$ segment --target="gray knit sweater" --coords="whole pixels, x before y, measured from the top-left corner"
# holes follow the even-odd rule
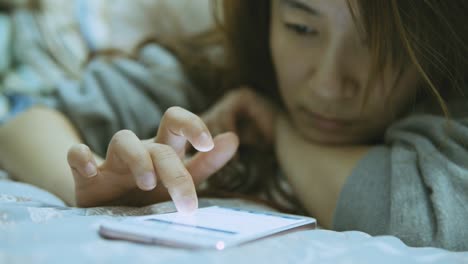
[[[455,120],[449,123],[444,116],[425,114],[414,114],[391,126],[385,136],[385,144],[373,148],[358,164],[344,186],[334,215],[334,229],[339,230],[360,230],[373,235],[395,235],[411,246],[433,246],[459,251],[468,251],[468,116],[468,102],[459,102],[451,104],[451,110]]]

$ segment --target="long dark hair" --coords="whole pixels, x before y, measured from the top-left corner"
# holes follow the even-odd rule
[[[449,115],[448,109],[445,102],[449,96],[454,94],[465,96],[468,82],[468,31],[467,24],[468,1],[460,0],[443,1],[433,0],[417,1],[395,0],[359,0],[354,2],[349,1],[348,5],[353,12],[358,27],[363,29],[368,38],[375,69],[382,70],[385,64],[389,61],[401,62],[408,61],[416,67],[425,82],[425,87],[437,101],[445,114]]]

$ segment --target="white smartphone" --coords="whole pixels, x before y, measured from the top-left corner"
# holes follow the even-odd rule
[[[220,250],[281,233],[307,229],[313,229],[317,226],[315,218],[270,212],[255,211],[215,206],[198,209],[193,215],[185,215],[178,212],[137,217],[127,217],[120,221],[107,221],[100,224],[99,234],[106,238],[127,240],[137,242],[194,249],[213,249]]]

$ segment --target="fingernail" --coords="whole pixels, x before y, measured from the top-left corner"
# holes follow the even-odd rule
[[[182,198],[179,202],[177,209],[180,213],[187,214],[193,214],[197,208],[198,206],[197,200],[193,198],[188,198]]]
[[[86,176],[91,177],[93,177],[97,175],[97,169],[95,165],[93,163],[89,162],[88,163],[85,168],[85,170]]]
[[[204,151],[208,151],[214,148],[214,144],[210,137],[208,133],[204,132],[200,135],[199,139],[200,143],[205,145]]]
[[[137,178],[137,183],[139,187],[145,190],[151,190],[155,188],[156,186],[156,181],[155,174],[151,172],[149,172]]]

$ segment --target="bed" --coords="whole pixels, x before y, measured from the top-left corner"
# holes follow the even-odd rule
[[[222,251],[200,250],[188,250],[105,239],[99,236],[97,231],[100,221],[136,215],[145,215],[174,211],[174,206],[170,201],[140,208],[118,207],[77,208],[66,206],[64,202],[49,192],[27,184],[11,181],[3,172],[0,181],[0,263],[155,263],[263,263],[267,261],[271,264],[276,263],[468,263],[468,252],[454,252],[433,248],[412,248],[407,246],[398,239],[390,236],[374,237],[358,231],[338,232],[319,229],[298,232],[265,239]],[[260,205],[236,199],[201,199],[200,206],[220,205],[262,210],[271,210]]]

